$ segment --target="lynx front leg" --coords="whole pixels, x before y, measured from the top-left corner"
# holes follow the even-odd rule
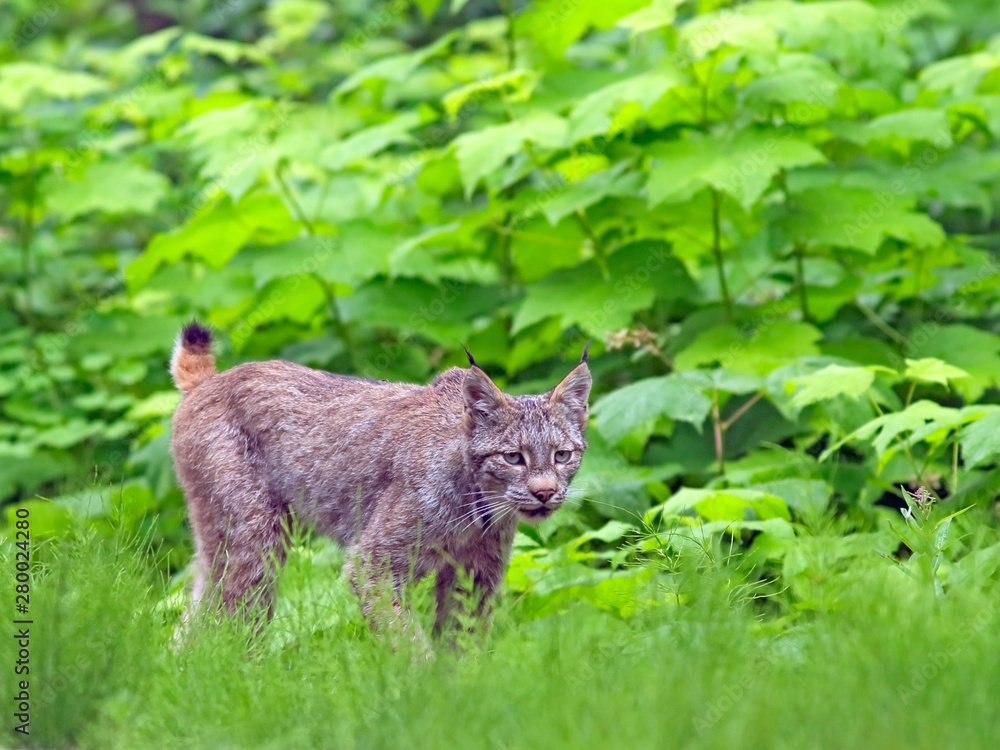
[[[387,635],[394,650],[398,650],[403,642],[407,641],[416,646],[418,653],[430,654],[430,644],[423,629],[403,602],[403,585],[410,578],[408,566],[393,558],[393,554],[378,555],[379,549],[366,549],[356,545],[349,553],[347,571],[352,587],[359,598],[362,612],[371,630],[377,637]]]
[[[503,571],[491,565],[479,570],[471,570],[463,566],[459,572],[454,563],[448,563],[437,570],[436,591],[437,608],[433,634],[437,637],[472,619],[482,622],[484,632],[488,627],[489,616],[492,610],[492,601],[501,582]],[[470,631],[478,628],[470,626]]]

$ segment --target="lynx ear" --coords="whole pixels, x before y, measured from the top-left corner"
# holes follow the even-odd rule
[[[592,378],[587,363],[583,362],[571,371],[556,388],[549,393],[549,401],[554,404],[558,403],[562,405],[577,417],[581,425],[581,429],[585,428],[588,420],[588,400],[592,384]]]
[[[491,423],[497,421],[499,414],[506,406],[506,398],[502,392],[478,366],[472,364],[465,378],[463,388],[466,419],[469,424]]]

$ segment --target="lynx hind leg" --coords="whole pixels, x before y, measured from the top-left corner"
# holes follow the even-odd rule
[[[250,621],[263,621],[272,617],[274,588],[278,570],[285,562],[288,531],[287,509],[273,502],[263,483],[244,478],[241,482],[228,483],[226,498],[210,497],[202,503],[189,498],[192,525],[196,540],[197,557],[191,604],[196,610],[209,602],[213,607],[221,605],[229,615],[241,614]]]

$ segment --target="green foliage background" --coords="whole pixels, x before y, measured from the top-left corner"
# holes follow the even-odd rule
[[[973,506],[959,522],[968,533],[948,548],[903,539],[937,587],[968,574],[959,561],[976,550],[978,575],[996,567],[992,511],[1000,480],[1000,353],[996,213],[1000,198],[1000,10],[988,0],[874,2],[505,0],[501,2],[109,2],[5,0],[0,6],[0,492],[7,509],[30,508],[36,538],[59,536],[82,520],[102,530],[137,529],[164,551],[163,570],[182,570],[190,545],[168,451],[170,414],[179,400],[166,372],[170,347],[182,322],[197,317],[220,332],[220,366],[276,356],[333,371],[422,382],[463,359],[461,343],[513,393],[544,389],[558,381],[590,338],[595,384],[590,450],[576,485],[578,502],[538,529],[524,529],[507,585],[541,615],[580,597],[622,615],[604,594],[646,575],[632,563],[664,558],[689,547],[749,565],[753,577],[799,610],[826,606],[817,560],[829,542],[836,560],[870,559],[902,549],[891,524],[918,486],[943,502],[939,516]],[[537,581],[560,564],[574,573],[542,596]]]
[[[341,373],[423,382],[464,359],[462,344],[512,393],[554,386],[592,338],[593,408],[589,447],[570,505],[540,527],[521,529],[505,588],[494,663],[439,662],[427,679],[451,686],[453,666],[476,691],[496,691],[498,703],[468,706],[470,726],[497,727],[493,706],[523,704],[518,686],[536,681],[557,696],[566,690],[553,676],[595,663],[602,696],[615,691],[626,659],[656,707],[655,670],[680,681],[700,672],[687,663],[661,661],[679,644],[710,677],[671,697],[683,721],[667,731],[651,707],[629,725],[636,738],[687,736],[732,661],[780,643],[769,699],[712,722],[718,743],[763,736],[774,711],[795,725],[801,710],[842,738],[830,699],[849,717],[903,698],[912,745],[995,739],[988,707],[954,706],[924,692],[928,662],[943,673],[950,695],[990,696],[987,632],[971,613],[994,613],[1000,552],[995,507],[1000,481],[1000,234],[1000,9],[994,1],[450,0],[274,0],[0,0],[0,497],[11,532],[19,509],[28,509],[38,556],[39,602],[49,677],[91,660],[45,708],[60,718],[37,741],[51,745],[151,745],[200,709],[183,746],[212,746],[218,713],[242,706],[246,728],[315,745],[325,717],[337,715],[343,742],[393,731],[358,725],[356,703],[384,693],[402,727],[422,726],[452,715],[452,691],[429,703],[384,651],[369,650],[333,547],[306,540],[292,552],[275,658],[250,668],[244,648],[217,634],[180,656],[147,633],[169,630],[182,603],[190,539],[168,452],[170,416],[178,401],[166,368],[178,327],[195,317],[218,331],[220,367],[276,356]],[[289,670],[319,670],[314,654],[341,663],[351,690],[326,698],[280,682]],[[603,730],[581,722],[533,727],[538,746],[571,736],[585,743]],[[801,671],[796,653],[833,666],[856,659],[863,678]],[[589,706],[584,689],[570,693],[577,714],[633,711],[613,701]],[[156,550],[124,564],[116,546],[124,535]],[[262,728],[260,700],[288,697],[276,723]],[[106,632],[100,657],[80,651],[92,631]],[[927,629],[883,635],[909,615]],[[144,715],[129,696],[162,695]],[[865,657],[892,640],[885,663]],[[960,731],[941,722],[969,714]]]

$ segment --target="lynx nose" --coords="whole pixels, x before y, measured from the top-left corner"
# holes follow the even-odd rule
[[[534,497],[542,503],[546,503],[556,494],[556,490],[547,488],[545,489],[537,489],[533,490]]]

